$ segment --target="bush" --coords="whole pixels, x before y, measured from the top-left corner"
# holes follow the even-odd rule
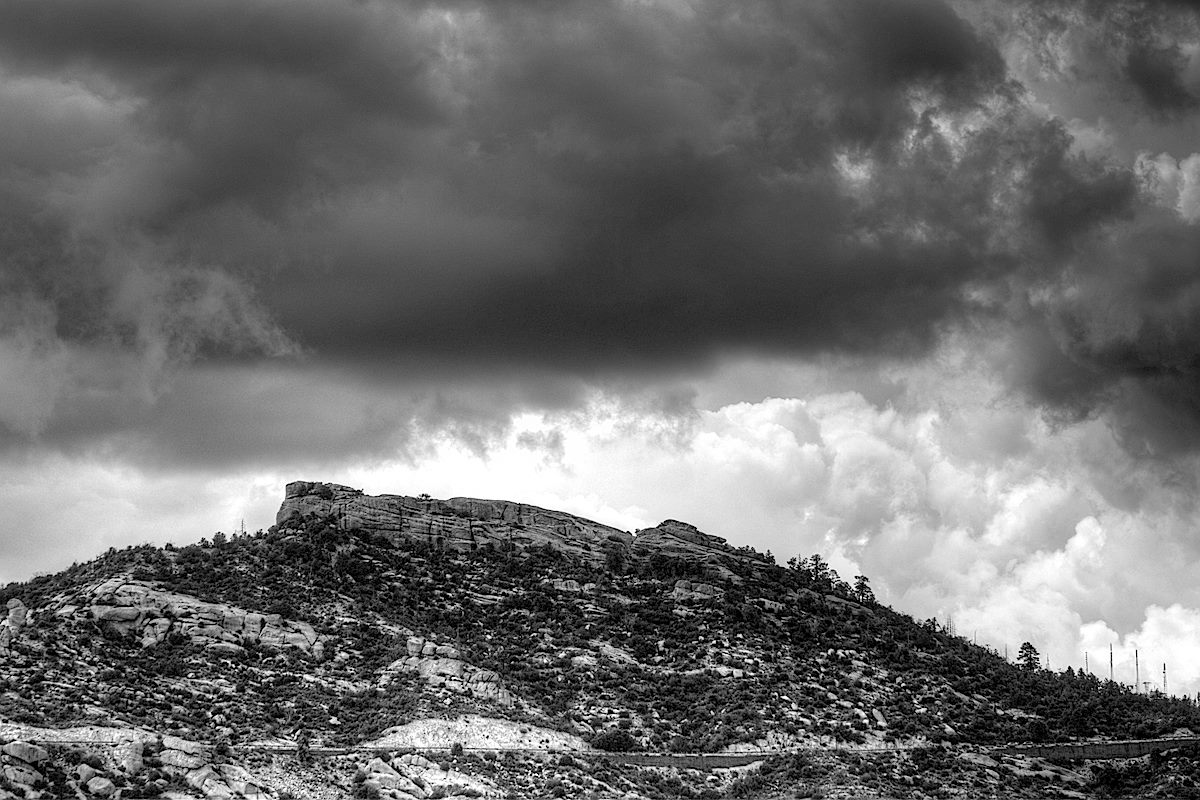
[[[592,738],[591,744],[598,749],[610,752],[628,752],[636,749],[637,742],[626,730],[619,728],[609,728]]]

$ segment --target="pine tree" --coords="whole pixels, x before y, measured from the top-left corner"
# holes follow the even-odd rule
[[[869,579],[865,576],[859,575],[854,577],[853,592],[854,597],[864,604],[875,604],[875,597],[869,583]]]
[[[1040,667],[1040,654],[1030,642],[1026,641],[1021,644],[1018,653],[1017,660],[1024,670],[1035,671]]]

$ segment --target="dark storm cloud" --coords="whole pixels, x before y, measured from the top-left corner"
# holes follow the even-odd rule
[[[1038,36],[1053,36],[1069,30],[1078,35],[1083,28],[1088,44],[1088,62],[1077,66],[1080,79],[1098,78],[1110,83],[1109,92],[1115,96],[1131,94],[1139,100],[1142,109],[1160,117],[1170,117],[1194,111],[1200,104],[1196,85],[1188,86],[1188,57],[1179,43],[1195,36],[1200,18],[1200,5],[1192,0],[1162,0],[1147,2],[1116,2],[1112,0],[1044,0],[1034,3],[1014,3],[1009,11],[1025,18],[1025,24]]]
[[[49,348],[59,355],[42,394],[17,397],[2,420],[10,429],[69,442],[142,425],[206,460],[204,435],[183,420],[237,419],[220,451],[232,452],[256,430],[276,448],[285,437],[238,402],[237,389],[172,396],[162,373],[201,357],[224,363],[250,353],[307,353],[298,370],[336,365],[389,384],[431,387],[448,375],[518,376],[577,399],[577,379],[606,380],[696,368],[723,354],[923,353],[949,328],[977,320],[1019,328],[1010,375],[1041,402],[1071,414],[1088,414],[1129,382],[1147,396],[1170,398],[1190,372],[1191,327],[1169,315],[1154,286],[1189,287],[1196,244],[1181,221],[1163,217],[1153,225],[1130,169],[1080,157],[1064,124],[1033,109],[1007,74],[997,46],[935,0],[843,0],[811,3],[411,2],[120,0],[100,5],[72,0],[16,0],[0,8],[0,111],[25,109],[26,127],[0,126],[0,155],[15,166],[0,183],[0,204],[10,212],[1,233],[0,291],[42,327],[0,330],[21,365]],[[1183,50],[1169,39],[1161,15],[1124,5],[1098,22],[1105,36],[1122,36],[1117,69],[1144,102],[1167,114],[1187,110]],[[473,419],[482,411],[413,403],[365,407],[344,441],[397,443],[381,433],[414,418]],[[1132,321],[1116,327],[1096,309],[1115,297],[1127,298]],[[543,400],[500,391],[494,402],[505,409]],[[1121,14],[1138,24],[1123,34],[1109,23]],[[98,376],[97,359],[115,364],[117,378]]]
[[[1151,107],[1161,112],[1171,112],[1191,109],[1197,105],[1197,99],[1183,84],[1182,73],[1186,65],[1186,58],[1177,46],[1156,47],[1148,43],[1140,43],[1131,49],[1126,59],[1125,67],[1129,78]]]
[[[701,6],[695,18],[623,5],[484,7],[487,24],[467,85],[468,107],[446,132],[462,149],[440,152],[437,186],[416,186],[423,208],[392,198],[398,223],[413,214],[465,219],[456,236],[391,236],[388,250],[317,274],[278,295],[282,317],[307,340],[352,356],[419,353],[496,364],[547,361],[589,372],[702,359],[724,348],[815,349],[925,346],[939,322],[955,311],[957,286],[978,266],[963,233],[936,219],[938,241],[917,245],[900,229],[869,243],[854,241],[857,217],[879,211],[845,196],[831,163],[839,151],[889,162],[918,121],[909,93],[925,90],[936,104],[961,109],[1003,88],[1000,58],[938,2],[845,4]],[[355,319],[334,313],[310,318],[308,290],[326,298],[344,298]],[[481,218],[494,223],[477,232]]]
[[[17,73],[53,74],[68,79],[95,73],[117,82],[140,106],[131,119],[139,133],[161,138],[179,149],[178,158],[163,164],[155,183],[173,185],[164,202],[147,215],[146,224],[161,226],[178,214],[221,203],[248,202],[267,212],[316,177],[339,183],[373,168],[381,151],[392,151],[408,125],[426,124],[436,116],[436,104],[424,83],[430,48],[398,18],[377,4],[259,2],[255,3],[122,0],[103,5],[65,0],[43,4],[18,1],[0,9],[5,66]]]

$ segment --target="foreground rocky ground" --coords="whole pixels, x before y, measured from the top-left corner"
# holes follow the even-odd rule
[[[22,736],[0,746],[3,775],[0,797],[29,798],[90,797],[327,798],[379,797],[406,800],[434,798],[523,798],[542,797],[617,798],[823,797],[833,798],[1020,797],[1088,797],[1098,785],[1090,767],[1067,767],[1034,760],[932,748],[887,752],[824,751],[759,759],[738,767],[698,769],[684,765],[650,766],[627,764],[622,756],[589,750],[570,752],[546,750],[464,752],[426,749],[427,756],[409,749],[305,753],[302,748],[280,751],[280,744],[229,748],[131,729],[95,727],[53,731],[9,725],[0,730]]]

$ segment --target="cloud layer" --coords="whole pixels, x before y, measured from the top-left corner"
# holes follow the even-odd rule
[[[803,4],[678,2],[528,3],[444,2],[117,2],[100,10],[78,0],[20,1],[0,10],[1,155],[12,167],[0,191],[10,224],[0,235],[4,294],[53,318],[52,346],[77,357],[37,393],[41,409],[93,382],[77,365],[96,349],[135,362],[129,392],[145,392],[139,378],[191,359],[306,352],[317,361],[401,373],[554,375],[595,380],[668,370],[703,370],[727,354],[927,353],[947,331],[982,325],[1011,343],[1011,381],[1035,401],[1076,417],[1107,409],[1122,414],[1131,437],[1158,447],[1195,441],[1193,289],[1197,242],[1188,154],[1081,153],[1082,121],[1054,113],[1060,85],[1073,79],[1113,106],[1127,128],[1150,107],[1166,132],[1190,118],[1195,25],[1186,6],[1060,4],[1027,7],[923,0],[862,0]],[[54,411],[31,416],[14,396],[3,416],[17,434],[55,428]],[[40,336],[33,320],[5,348],[20,352]],[[1190,430],[1181,440],[1160,430],[1163,417]]]

